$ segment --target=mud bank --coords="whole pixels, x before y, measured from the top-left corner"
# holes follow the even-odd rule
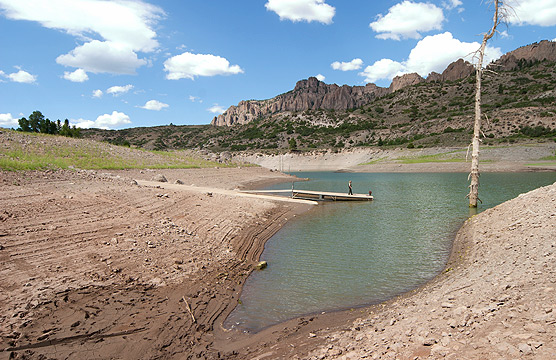
[[[0,173],[0,264],[0,358],[56,359],[111,358],[131,359],[246,358],[260,359],[459,358],[556,358],[556,212],[556,184],[530,192],[468,220],[457,235],[447,270],[425,286],[382,304],[327,314],[314,314],[282,323],[252,336],[224,330],[220,325],[237,302],[241,287],[262,251],[265,243],[288,219],[307,210],[307,206],[223,195],[219,193],[181,191],[135,185],[131,179],[151,180],[160,171],[172,183],[179,179],[186,184],[232,190],[249,184],[276,181],[291,181],[290,177],[261,168],[155,171],[139,170],[108,173],[60,171],[56,172]]]
[[[151,358],[202,358],[235,357],[234,353],[224,354],[214,349],[214,330],[236,303],[242,285],[262,251],[265,243],[286,221],[310,205],[296,204],[202,192],[175,190],[136,185],[132,178],[150,179],[159,172],[146,171],[103,172],[83,171],[1,173],[0,252],[0,358],[67,358],[71,359],[100,358],[142,359]],[[238,188],[248,184],[291,180],[291,177],[259,168],[237,169],[170,170],[162,172],[171,183],[179,180],[215,188]]]

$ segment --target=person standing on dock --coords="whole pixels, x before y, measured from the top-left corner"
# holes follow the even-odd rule
[[[348,184],[348,195],[353,195],[352,188],[352,181],[350,180]]]

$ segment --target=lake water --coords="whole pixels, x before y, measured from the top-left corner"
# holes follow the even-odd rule
[[[403,174],[365,173],[295,172],[296,176],[311,179],[307,182],[295,182],[295,188],[341,192],[347,192],[347,182],[352,179],[354,193],[367,193],[371,189],[376,200],[369,202],[334,202],[324,203],[290,221],[267,242],[261,258],[269,263],[268,269],[254,272],[246,281],[239,304],[225,322],[226,327],[253,332],[297,316],[326,311],[351,308],[383,301],[422,285],[442,271],[451,250],[451,245],[457,231],[469,216],[499,204],[529,190],[556,182],[556,173],[482,173],[479,194],[484,203],[476,210],[469,210],[466,196],[468,192],[467,174],[455,173],[421,173]],[[291,189],[291,183],[278,185],[273,188]]]

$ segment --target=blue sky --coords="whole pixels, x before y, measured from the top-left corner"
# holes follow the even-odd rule
[[[195,0],[158,0],[144,1],[122,0],[0,0],[0,127],[17,127],[17,119],[38,110],[52,120],[69,118],[77,126],[115,129],[143,126],[208,124],[214,116],[242,100],[270,98],[292,89],[298,80],[315,76],[327,83],[362,85],[372,81],[380,86],[388,86],[394,76],[415,71],[425,78],[431,71],[442,72],[449,63],[474,52],[492,23],[492,6],[486,1],[444,0],[435,1],[311,0]],[[513,11],[488,45],[487,54],[490,60],[521,46],[546,39],[556,39],[556,0],[511,0]]]

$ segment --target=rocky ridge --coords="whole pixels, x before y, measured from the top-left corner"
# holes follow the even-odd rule
[[[245,124],[262,117],[279,112],[292,112],[323,109],[328,110],[345,110],[357,108],[370,103],[375,99],[404,88],[424,82],[438,82],[459,80],[473,74],[474,66],[463,59],[459,59],[448,66],[441,74],[434,72],[428,75],[426,79],[416,73],[406,74],[395,77],[389,88],[383,88],[371,83],[364,86],[355,86],[327,84],[313,77],[298,81],[293,90],[270,99],[241,101],[237,106],[232,106],[223,113],[212,120],[211,125],[216,126],[229,126]],[[547,59],[556,61],[556,42],[545,40],[522,47],[506,54],[488,67],[498,71],[512,70],[518,67],[520,61],[538,61]]]

